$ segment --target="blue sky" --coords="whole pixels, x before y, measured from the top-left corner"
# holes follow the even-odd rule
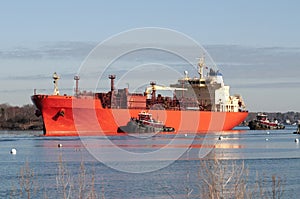
[[[0,9],[1,23],[1,43],[9,45],[20,42],[45,41],[63,41],[67,40],[76,41],[98,41],[124,30],[139,27],[150,26],[170,28],[180,31],[194,38],[201,43],[212,44],[237,44],[263,46],[290,46],[299,47],[299,41],[297,38],[299,31],[299,16],[298,11],[300,4],[297,0],[283,1],[270,0],[262,1],[257,0],[251,1],[236,0],[222,1],[191,1],[187,2],[167,0],[168,1],[105,1],[55,1],[45,2],[28,0],[17,3],[13,1],[2,1]]]
[[[232,92],[242,94],[250,111],[300,111],[299,79],[300,73],[300,26],[299,1],[281,1],[271,0],[261,1],[257,0],[249,1],[233,0],[223,1],[93,1],[1,1],[0,6],[0,63],[2,71],[0,75],[0,103],[9,103],[15,105],[20,105],[30,103],[30,97],[34,88],[52,90],[51,74],[56,70],[64,77],[60,83],[60,87],[67,90],[73,86],[72,78],[91,49],[100,42],[115,34],[132,28],[151,27],[170,28],[188,35],[204,46],[222,71],[225,82],[231,86]]]

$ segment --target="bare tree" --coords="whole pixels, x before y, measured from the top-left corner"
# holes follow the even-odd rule
[[[22,195],[24,191],[27,195],[27,198],[30,199],[31,195],[31,193],[36,193],[35,178],[35,174],[33,170],[33,169],[30,168],[28,161],[26,161],[24,166],[22,168],[21,166],[19,179],[20,185],[20,195]]]

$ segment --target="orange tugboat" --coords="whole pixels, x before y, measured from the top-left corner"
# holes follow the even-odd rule
[[[199,64],[199,78],[190,78],[185,70],[185,76],[178,80],[177,84],[171,84],[169,87],[157,85],[154,81],[146,88],[144,93],[129,93],[128,88],[120,89],[115,89],[114,85],[115,75],[108,75],[111,82],[111,90],[106,93],[94,93],[80,92],[78,88],[79,77],[75,75],[76,86],[74,96],[60,95],[58,87],[58,76],[55,72],[53,76],[54,82],[54,92],[52,95],[40,94],[34,94],[31,98],[37,109],[37,116],[42,116],[44,124],[44,135],[49,136],[85,136],[108,135],[120,135],[117,130],[127,125],[131,118],[137,118],[141,112],[145,110],[154,116],[155,120],[161,121],[163,125],[170,127],[176,130],[166,133],[202,133],[229,130],[241,123],[248,116],[242,97],[238,95],[230,96],[229,91],[229,86],[224,85],[223,78],[219,72],[211,69],[205,77],[203,75],[204,59],[200,59]],[[163,96],[157,92],[161,90],[171,90],[174,96]]]

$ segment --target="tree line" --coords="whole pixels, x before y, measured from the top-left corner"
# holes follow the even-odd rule
[[[43,126],[42,118],[35,115],[35,111],[36,109],[34,105],[25,105],[21,107],[17,106],[12,106],[8,104],[0,104],[0,129],[3,130],[42,130]]]

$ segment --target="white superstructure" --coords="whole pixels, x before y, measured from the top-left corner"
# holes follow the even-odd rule
[[[195,102],[192,108],[196,110],[206,110],[220,112],[237,112],[245,110],[245,105],[241,96],[239,95],[230,96],[230,87],[224,84],[223,77],[221,73],[212,69],[208,69],[208,67],[205,67],[208,71],[207,76],[203,77],[203,71],[205,65],[204,58],[200,58],[198,64],[199,68],[198,72],[199,74],[199,78],[190,78],[187,72],[184,73],[184,77],[178,80],[178,83],[170,85],[170,87],[178,88],[182,88],[182,90],[175,90],[176,98],[184,102],[184,100],[191,104],[192,101],[196,99],[197,102]]]

